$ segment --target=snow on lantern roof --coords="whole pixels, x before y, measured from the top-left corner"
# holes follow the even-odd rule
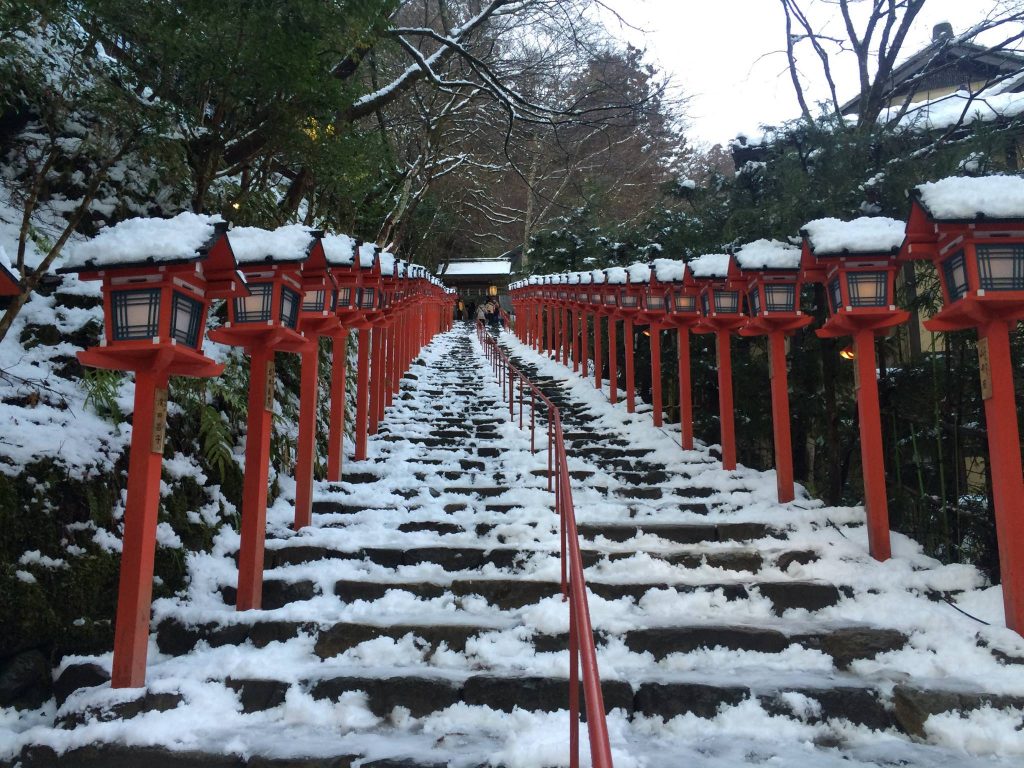
[[[69,272],[119,266],[136,266],[159,263],[179,263],[200,260],[226,225],[219,215],[212,216],[184,212],[170,219],[138,217],[126,220],[104,230],[88,241],[70,248],[68,256],[59,272]]]
[[[905,238],[906,222],[884,217],[861,217],[850,221],[844,221],[833,218],[823,218],[808,223],[801,230],[801,234],[806,237],[813,253],[818,256],[849,254],[884,253],[893,253],[899,250]]]
[[[682,260],[660,258],[653,260],[652,265],[657,280],[661,282],[677,282],[684,280],[685,270],[685,264]]]
[[[580,284],[589,284],[593,282],[593,275],[591,271],[577,272],[578,282]]]
[[[739,247],[734,254],[739,267],[746,270],[763,269],[785,269],[794,270],[799,268],[801,255],[801,248],[797,246],[777,240],[760,239]]]
[[[621,267],[610,267],[605,270],[606,278],[606,282],[609,284],[626,284],[628,275],[626,269]]]
[[[20,277],[19,273],[10,260],[8,255],[2,245],[0,245],[0,271],[5,272],[9,275],[14,282],[20,282]]]
[[[330,266],[353,266],[356,246],[356,239],[344,234],[325,234],[322,239],[322,243],[327,261]]]
[[[988,176],[984,177],[952,177],[918,185],[913,192],[932,219],[940,221],[954,221],[988,219],[1024,219],[1024,178],[1016,176]]]
[[[625,268],[629,277],[629,282],[634,284],[650,282],[651,276],[651,268],[649,264],[645,263],[635,263]]]
[[[235,227],[229,232],[228,238],[239,265],[254,265],[264,263],[297,262],[305,260],[316,240],[315,234],[306,226],[299,224],[292,224],[269,230],[256,227]]]
[[[592,270],[591,273],[592,282],[595,284],[601,284],[606,282],[605,275],[603,270]]]
[[[394,275],[397,258],[393,253],[386,251],[382,251],[380,254],[380,266],[382,275],[389,276]]]
[[[364,243],[359,249],[359,266],[363,268],[371,268],[374,263],[375,256],[379,247],[372,243]]]
[[[542,281],[537,275],[531,275],[528,279],[528,285],[536,285]]]
[[[704,254],[693,259],[688,262],[688,268],[694,277],[703,278],[723,278],[728,276],[730,257],[728,254]]]

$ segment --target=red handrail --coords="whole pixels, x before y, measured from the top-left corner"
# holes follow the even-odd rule
[[[535,450],[535,415],[538,402],[547,407],[548,438],[548,490],[555,492],[555,510],[560,518],[561,581],[562,596],[570,602],[570,628],[569,632],[570,660],[569,695],[570,705],[570,768],[579,768],[579,682],[581,666],[593,768],[609,768],[613,766],[603,699],[578,535],[560,413],[558,409],[528,377],[515,367],[495,339],[478,322],[477,329],[478,337],[505,397],[508,398],[510,419],[515,419],[515,384],[519,384],[519,410],[520,428],[524,422],[524,389],[530,390],[530,411],[531,451]]]

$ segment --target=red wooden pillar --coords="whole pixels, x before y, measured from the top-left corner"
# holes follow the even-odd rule
[[[401,317],[388,328],[387,366],[388,374],[388,384],[385,395],[385,405],[390,406],[393,402],[393,396],[398,387],[400,354],[398,350],[398,346],[401,339],[399,328],[405,326]]]
[[[311,520],[313,474],[315,458],[316,420],[318,401],[318,381],[319,347],[318,342],[314,340],[300,354],[301,363],[299,421],[296,456],[295,479],[296,483],[294,529],[298,530],[310,524]]]
[[[376,435],[383,408],[382,397],[384,381],[383,369],[384,351],[384,328],[379,325],[373,328],[371,346],[372,363],[370,385],[370,401],[368,435]]]
[[[874,331],[870,330],[857,330],[853,336],[856,356],[856,381],[864,489],[870,554],[879,561],[886,561],[891,555],[890,538],[879,400],[876,373],[877,368]]]
[[[340,482],[342,475],[343,451],[345,428],[347,348],[348,334],[346,328],[332,337],[332,364],[330,389],[331,393],[331,404],[329,425],[328,448],[327,479],[332,482]]]
[[[609,348],[608,350],[609,370],[610,388],[609,399],[612,404],[616,404],[618,396],[617,381],[617,337],[616,318],[613,316],[609,316],[608,323]]]
[[[627,412],[631,413],[635,412],[635,368],[634,364],[635,338],[634,324],[629,318],[623,320],[623,340],[625,357],[626,399]]]
[[[369,430],[369,357],[370,335],[369,329],[360,329],[358,337],[356,411],[355,461],[365,460],[367,456],[367,437]]]
[[[794,489],[789,400],[785,345],[785,332],[780,330],[768,334],[770,361],[772,412],[778,499],[781,503],[792,501],[795,496]]]
[[[578,373],[580,369],[580,358],[581,328],[580,313],[575,309],[570,310],[573,321],[573,351],[572,355],[573,361],[573,372]]]
[[[581,312],[581,374],[584,379],[588,377],[589,346],[588,342],[589,320],[587,312]]]
[[[685,450],[693,450],[692,375],[691,377],[690,333],[688,327],[678,327],[678,365],[681,437],[681,447]]]
[[[727,330],[716,330],[716,341],[720,410],[720,437],[722,445],[722,459],[723,469],[732,470],[736,468],[736,455],[733,390],[731,359],[731,333]]]
[[[568,365],[572,343],[573,330],[572,323],[572,312],[567,308],[563,308],[562,313],[563,317],[562,328],[562,361],[563,365]]]
[[[661,373],[661,327],[651,323],[650,328],[650,340],[651,362],[653,423],[654,427],[661,427],[663,423],[662,388]]]
[[[144,687],[149,633],[157,521],[158,516],[163,445],[162,430],[157,429],[156,419],[163,419],[165,411],[158,413],[156,399],[159,390],[161,402],[166,402],[167,373],[140,370],[136,375],[132,434],[123,541],[115,624],[114,650],[111,685],[115,688]],[[161,438],[158,446],[156,438],[159,431]]]
[[[237,611],[261,608],[269,466],[269,456],[275,383],[274,350],[261,347],[249,348],[250,360],[250,375],[247,418],[247,429],[241,517],[241,537],[238,564],[238,580],[236,602]]]
[[[594,386],[600,391],[602,388],[603,358],[602,345],[602,323],[600,314],[595,313],[594,318],[594,347],[595,377]]]
[[[1002,320],[993,320],[979,327],[979,340],[987,345],[992,392],[983,390],[996,522],[1006,626],[1024,635],[1024,513],[1024,487],[1016,409],[1012,362],[1009,343],[1009,324]]]

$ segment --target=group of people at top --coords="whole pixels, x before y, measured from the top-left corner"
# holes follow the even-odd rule
[[[456,319],[481,322],[496,328],[501,324],[501,310],[497,299],[488,299],[485,303],[478,305],[472,301],[466,302],[459,298],[456,307]]]

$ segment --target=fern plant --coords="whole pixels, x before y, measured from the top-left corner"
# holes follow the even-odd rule
[[[86,390],[85,404],[91,407],[96,414],[116,425],[124,424],[124,415],[119,406],[117,400],[120,387],[124,376],[122,372],[112,370],[85,368],[82,380]]]

